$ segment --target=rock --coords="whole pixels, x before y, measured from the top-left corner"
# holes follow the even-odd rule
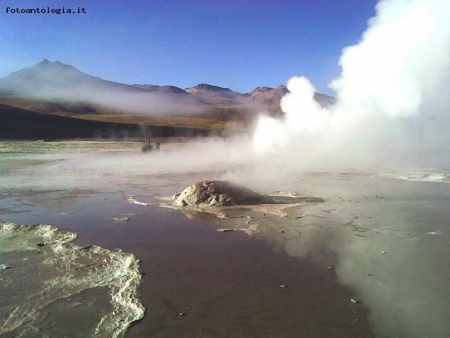
[[[360,300],[352,299],[354,298],[350,299],[351,302],[355,304],[360,303],[362,302]]]
[[[180,193],[173,196],[174,202],[173,204],[180,207],[192,206],[197,207],[209,207],[213,206],[220,207],[239,205],[250,205],[270,203],[274,203],[271,197],[263,195],[244,187],[228,181],[200,181],[186,188]]]
[[[121,222],[125,222],[129,220],[131,218],[127,217],[115,217],[117,218],[113,218],[113,220]]]
[[[433,235],[440,236],[442,234],[441,231],[431,231],[433,232],[428,232],[425,234],[429,235]]]

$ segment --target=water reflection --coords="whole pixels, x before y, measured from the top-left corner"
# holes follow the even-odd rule
[[[243,229],[250,224],[258,226],[257,238],[264,240],[276,252],[284,251],[293,257],[313,259],[320,267],[334,269],[340,282],[356,291],[355,298],[362,301],[370,310],[370,321],[378,337],[447,337],[450,332],[450,288],[448,282],[450,275],[449,263],[450,255],[448,229],[446,222],[450,217],[447,202],[450,195],[449,187],[437,183],[405,182],[358,176],[351,177],[341,180],[332,175],[320,178],[321,182],[320,188],[314,187],[327,200],[323,203],[306,203],[290,209],[284,217],[272,214],[253,213],[250,217],[243,208],[233,213],[230,218],[218,219],[213,215],[202,212],[185,212],[189,218],[200,218],[239,229]],[[308,190],[318,182],[304,182],[296,188]]]

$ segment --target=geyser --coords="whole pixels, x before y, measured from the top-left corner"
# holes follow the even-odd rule
[[[282,121],[265,117],[260,119],[253,140],[255,151],[260,154],[283,152],[279,156],[283,162],[293,166],[308,169],[327,169],[349,167],[371,167],[384,168],[402,166],[439,166],[448,164],[439,154],[450,144],[450,140],[442,127],[448,123],[447,113],[450,101],[447,93],[449,89],[450,75],[450,2],[443,0],[385,0],[378,3],[376,7],[377,15],[368,21],[368,28],[357,45],[344,48],[340,61],[342,72],[340,77],[331,82],[330,87],[336,91],[337,103],[331,106],[323,108],[313,100],[314,87],[305,77],[294,77],[288,83],[289,93],[282,99],[281,107],[285,115]]]

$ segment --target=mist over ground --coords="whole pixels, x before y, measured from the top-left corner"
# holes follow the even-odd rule
[[[230,137],[223,139],[194,140],[190,146],[148,156],[128,155],[127,159],[112,156],[91,159],[78,170],[91,170],[95,172],[118,170],[122,172],[188,172],[216,170],[227,173],[222,177],[264,187],[286,178],[288,174],[303,171],[364,171],[403,170],[415,167],[428,168],[444,167],[449,165],[446,151],[450,145],[450,137],[445,129],[449,122],[450,92],[450,25],[450,4],[444,0],[394,0],[378,2],[376,16],[368,21],[368,27],[358,44],[343,49],[340,64],[342,68],[341,76],[331,82],[330,86],[336,93],[336,103],[323,107],[313,99],[315,91],[314,85],[304,77],[294,77],[287,82],[289,93],[282,98],[281,105],[284,116],[280,119],[269,117],[264,112],[246,136]],[[160,114],[164,112],[191,113],[199,109],[193,100],[181,95],[179,101],[159,93],[128,91],[131,86],[105,81],[83,73],[70,66],[59,64],[67,72],[70,83],[81,84],[69,90],[65,89],[66,83],[53,84],[54,88],[47,93],[35,88],[37,94],[74,100],[82,99],[127,112],[147,114]],[[100,90],[92,89],[101,82],[104,87]],[[11,75],[20,81],[20,71]]]

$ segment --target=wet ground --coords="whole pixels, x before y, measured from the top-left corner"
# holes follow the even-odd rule
[[[207,214],[185,214],[178,210],[129,203],[129,195],[142,202],[154,202],[157,196],[171,196],[195,181],[220,178],[222,173],[205,168],[196,172],[152,172],[151,162],[147,170],[127,170],[124,161],[133,162],[139,147],[132,144],[114,151],[117,145],[74,152],[68,146],[58,151],[51,150],[41,156],[12,150],[0,166],[0,220],[22,224],[44,223],[79,233],[76,243],[82,246],[93,244],[110,249],[119,248],[138,257],[143,275],[140,299],[146,309],[146,316],[127,331],[126,337],[436,337],[447,337],[450,332],[450,289],[448,285],[450,252],[448,231],[450,188],[448,184],[435,182],[414,182],[355,174],[312,173],[295,175],[271,186],[270,190],[293,191],[303,195],[325,198],[324,203],[307,203],[284,209],[285,215],[247,210],[230,213],[231,218],[219,219]],[[49,306],[42,328],[55,332],[70,332],[71,337],[84,337],[86,332],[79,331],[80,325],[92,326],[91,320],[73,306],[75,299],[60,299]],[[108,299],[104,289],[92,289],[80,294],[81,303],[96,304],[92,299]],[[113,157],[122,170],[115,170],[100,164],[103,155],[109,162]],[[220,232],[216,229],[247,229],[253,225],[251,234],[241,231]]]

